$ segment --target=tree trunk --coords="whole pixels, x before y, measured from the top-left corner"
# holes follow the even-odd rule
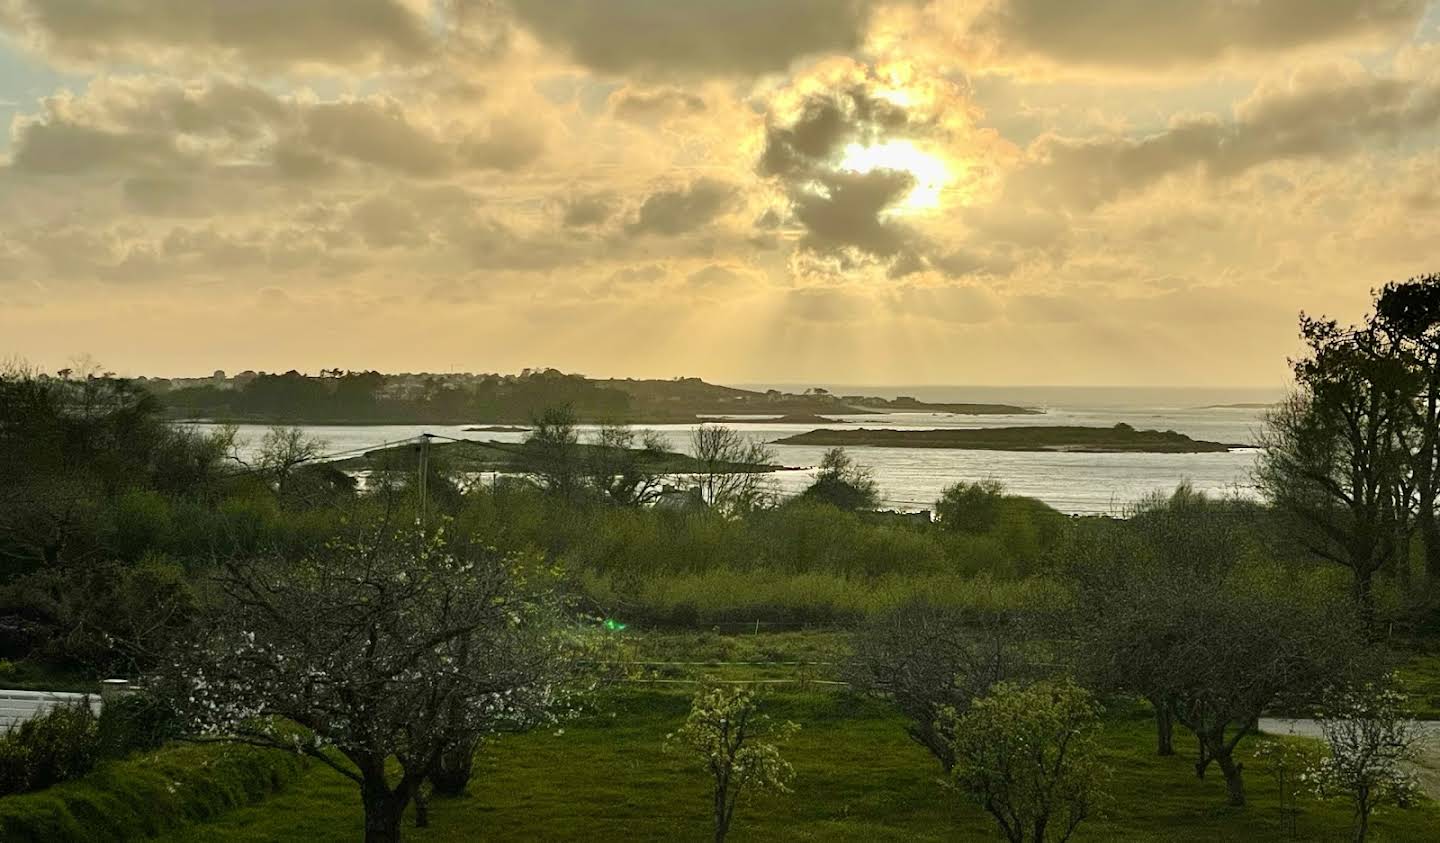
[[[1422,540],[1427,578],[1431,583],[1440,583],[1440,520],[1434,514],[1435,502],[1432,494],[1429,501],[1425,500],[1426,495],[1422,493],[1417,516],[1418,527]]]
[[[1243,764],[1235,762],[1229,751],[1223,751],[1215,754],[1214,758],[1221,770],[1227,787],[1228,799],[1228,804],[1234,807],[1242,807],[1247,803],[1242,775]]]
[[[1168,704],[1151,698],[1150,701],[1154,709],[1157,729],[1157,755],[1162,756],[1173,756],[1175,752],[1173,745],[1173,714]]]
[[[477,741],[471,740],[463,740],[443,753],[439,764],[429,777],[436,793],[454,797],[463,795],[473,772],[473,762]]]
[[[399,843],[401,836],[401,824],[404,806],[397,797],[386,789],[383,794],[373,794],[367,787],[364,799],[364,808],[365,822],[364,839],[365,843]]]

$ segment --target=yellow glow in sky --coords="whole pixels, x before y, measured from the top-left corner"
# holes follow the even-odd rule
[[[952,178],[950,172],[943,159],[920,150],[913,142],[906,140],[894,140],[868,146],[854,142],[846,147],[838,166],[843,170],[862,174],[877,170],[905,171],[911,174],[915,182],[914,189],[893,209],[898,212],[931,210],[940,207],[941,194]]]

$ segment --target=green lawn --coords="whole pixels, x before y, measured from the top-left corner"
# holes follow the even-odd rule
[[[433,801],[431,829],[406,829],[414,841],[505,840],[703,840],[710,836],[706,782],[686,757],[662,752],[662,738],[684,718],[689,696],[678,690],[643,689],[611,692],[593,715],[557,728],[496,740],[483,749],[469,797]],[[739,808],[733,840],[921,840],[992,839],[992,822],[977,808],[960,804],[938,784],[938,766],[903,734],[901,721],[884,705],[846,693],[776,692],[765,703],[772,716],[795,720],[804,728],[786,752],[798,771],[793,795],[761,798]],[[1139,709],[1113,713],[1105,725],[1105,760],[1115,772],[1109,786],[1114,798],[1105,818],[1086,823],[1077,840],[1283,840],[1273,779],[1242,745],[1251,805],[1239,811],[1224,806],[1224,787],[1217,774],[1198,782],[1191,769],[1188,739],[1178,738],[1179,757],[1155,758],[1149,720]],[[167,839],[191,841],[310,841],[359,839],[362,819],[354,785],[334,772],[315,764],[298,784],[254,807],[242,808]],[[1420,840],[1440,839],[1440,809],[1428,804],[1407,811],[1389,810],[1378,816],[1372,840]],[[1304,802],[1299,840],[1348,840],[1348,809],[1340,803]]]

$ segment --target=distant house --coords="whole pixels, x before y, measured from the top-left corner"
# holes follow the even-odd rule
[[[862,513],[863,517],[870,521],[875,523],[908,526],[929,526],[933,521],[931,510],[923,510],[911,512],[887,510],[869,511]]]
[[[654,508],[681,511],[701,509],[705,506],[702,491],[698,486],[682,489],[668,484],[663,486],[653,504]]]

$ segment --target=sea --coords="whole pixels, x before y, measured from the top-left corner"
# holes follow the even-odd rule
[[[1195,454],[1107,454],[861,447],[850,449],[855,460],[872,471],[886,508],[908,511],[929,509],[945,487],[960,481],[996,480],[1011,494],[1035,497],[1065,513],[1123,515],[1140,499],[1155,492],[1166,493],[1187,480],[1195,489],[1217,495],[1255,496],[1254,470],[1266,409],[1284,396],[1284,388],[1086,387],[969,387],[814,384],[736,384],[746,388],[799,391],[815,385],[840,395],[907,396],[930,402],[1001,403],[1043,410],[1043,414],[966,416],[922,413],[898,413],[837,416],[837,428],[935,429],[1051,425],[1111,426],[1123,422],[1139,429],[1173,430],[1198,439],[1238,445],[1227,452]],[[523,432],[465,432],[466,425],[304,425],[310,435],[323,441],[326,455],[346,456],[427,433],[448,438],[520,442]],[[773,445],[777,462],[792,469],[772,475],[779,494],[794,494],[810,483],[824,447]],[[748,436],[768,442],[823,426],[777,424],[756,416],[716,418]],[[696,423],[644,426],[665,436],[675,450],[688,452]],[[258,425],[241,425],[242,456],[254,456],[267,427]]]

